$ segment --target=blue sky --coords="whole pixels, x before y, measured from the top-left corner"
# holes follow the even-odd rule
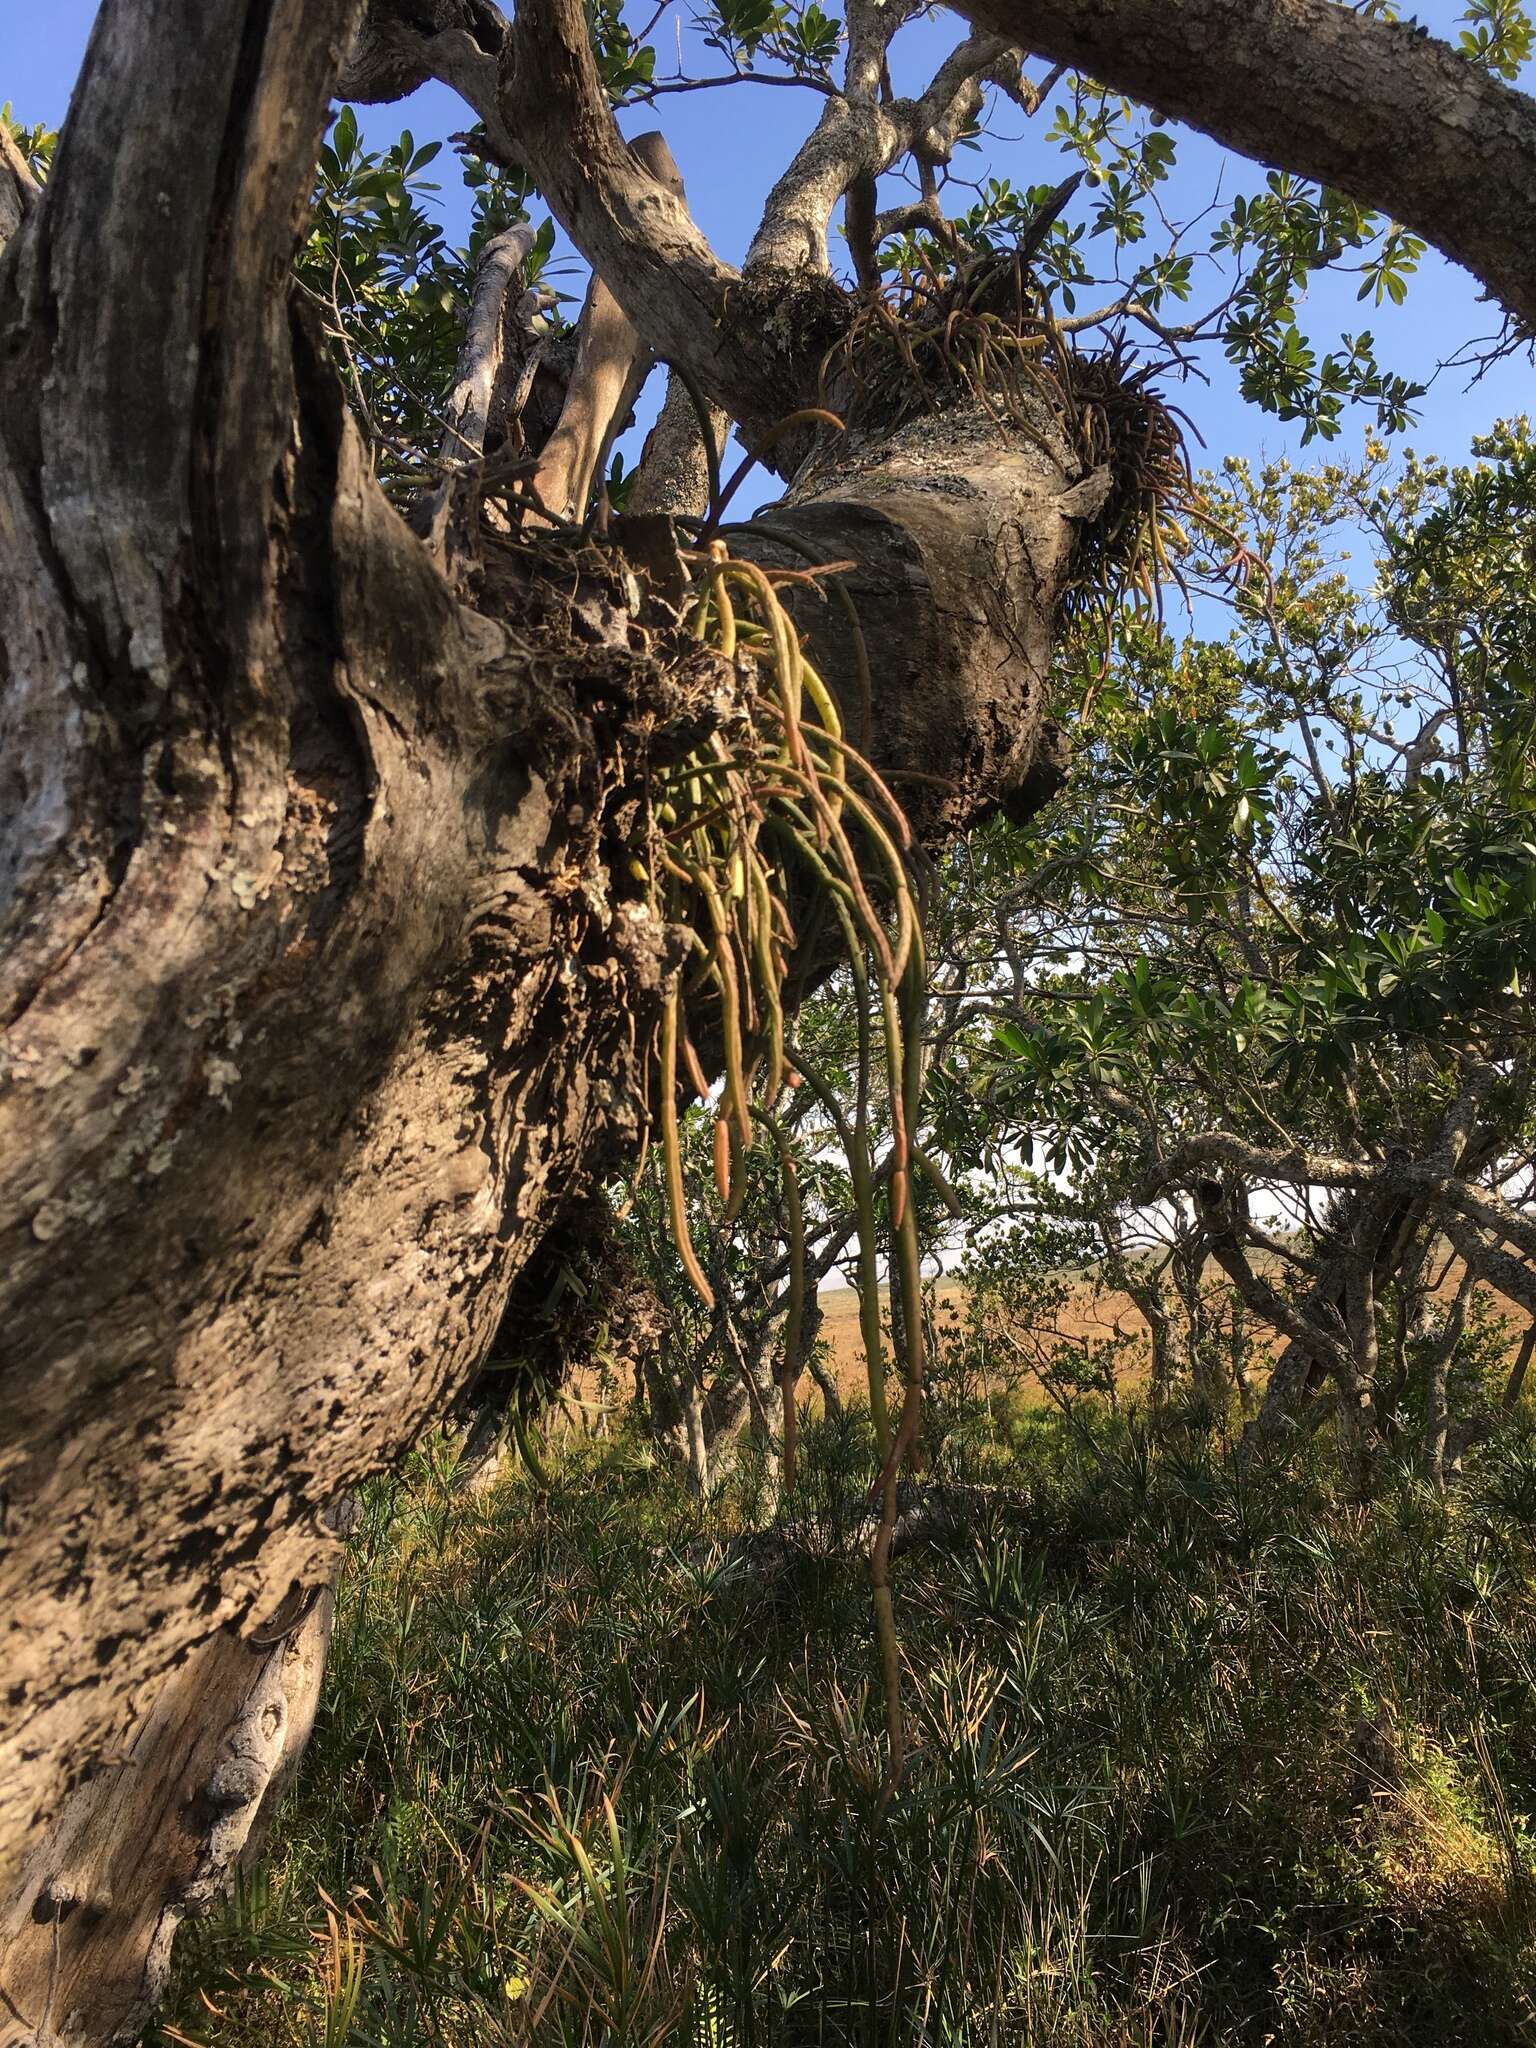
[[[1493,332],[1497,312],[1478,301],[1475,282],[1430,251],[1402,309],[1359,307],[1349,277],[1322,280],[1302,313],[1302,324],[1321,350],[1343,331],[1371,327],[1383,366],[1432,385],[1408,444],[1456,458],[1465,454],[1470,437],[1500,414],[1533,410],[1536,380],[1523,362],[1506,363],[1469,390],[1467,372],[1436,367],[1467,340]],[[743,85],[719,91],[672,95],[621,116],[628,133],[662,125],[683,172],[694,216],[724,259],[739,262],[757,219],[764,194],[819,110],[818,96],[804,90]],[[0,16],[0,100],[10,99],[20,119],[60,123],[97,8],[92,0],[13,0]],[[1299,432],[1243,403],[1219,350],[1201,357],[1210,384],[1193,383],[1177,396],[1204,438],[1207,456],[1299,454]],[[1264,173],[1189,132],[1175,129],[1181,162],[1169,190],[1171,210],[1194,213],[1219,191],[1224,199],[1259,186]],[[1057,180],[1065,170],[1058,151],[1044,142],[1045,116],[1031,124],[1005,105],[975,169],[1025,184]],[[377,147],[409,124],[420,141],[467,125],[467,110],[445,89],[431,85],[398,106],[363,111],[364,132]],[[898,90],[919,86],[963,30],[955,17],[940,14],[915,21],[899,37],[892,57]],[[660,77],[677,66],[676,22],[687,16],[675,6],[655,32]],[[465,217],[450,159],[445,159],[443,206],[447,231],[454,236]],[[1459,10],[1452,0],[1429,0],[1418,16],[1432,30],[1450,35]],[[1367,419],[1348,417],[1338,451],[1357,452]],[[722,62],[693,44],[692,67],[718,71]],[[558,282],[579,293],[580,278],[571,262]],[[654,378],[644,411],[652,410],[660,380]]]

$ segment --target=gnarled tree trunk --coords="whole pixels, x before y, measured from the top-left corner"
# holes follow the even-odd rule
[[[337,1505],[444,1407],[491,1342],[511,1283],[569,1196],[641,1129],[652,1024],[681,948],[624,881],[648,764],[693,741],[751,680],[698,647],[601,551],[568,552],[550,579],[530,552],[489,547],[466,600],[377,490],[333,377],[284,288],[327,103],[353,24],[354,0],[279,0],[228,9],[193,0],[107,0],[53,173],[0,262],[0,652],[4,681],[0,850],[0,1383],[5,1705],[0,1770],[0,2010],[18,2038],[93,2043],[142,2021],[177,1919],[224,1882],[304,1718],[288,1626],[314,1631],[338,1562]],[[854,561],[872,676],[871,751],[903,784],[930,840],[1032,791],[1050,639],[1077,512],[1073,463],[974,417],[940,449],[914,429],[805,486],[782,517],[809,544]],[[842,612],[827,606],[805,623],[857,726],[864,713]]]

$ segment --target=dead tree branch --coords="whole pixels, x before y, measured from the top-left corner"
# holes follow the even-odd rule
[[[603,474],[612,440],[626,419],[655,358],[600,274],[593,273],[581,316],[577,355],[562,416],[542,453],[532,482],[536,503],[556,517],[580,519],[598,478]],[[657,131],[635,138],[629,147],[645,169],[680,200],[684,198],[683,181],[663,136]]]
[[[411,516],[435,555],[442,556],[455,477],[482,461],[494,403],[506,360],[507,301],[533,244],[534,230],[525,223],[504,231],[487,243],[480,260],[454,384],[446,405],[446,429],[439,452],[445,478]]]

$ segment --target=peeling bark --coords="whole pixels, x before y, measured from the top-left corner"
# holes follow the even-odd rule
[[[335,1605],[330,1585],[318,1589],[291,1633],[243,1639],[226,1630],[196,1650],[165,1682],[122,1756],[101,1761],[36,1847],[0,1919],[0,2015],[27,2029],[22,2038],[40,2048],[136,2038],[151,2017],[167,1981],[174,1939],[184,1919],[209,1908],[241,1865],[253,1861],[278,1802],[291,1781],[313,1725]]]
[[[542,452],[532,481],[536,503],[557,518],[580,520],[599,478],[604,474],[613,440],[621,429],[655,360],[652,353],[600,275],[592,274],[579,325],[577,355],[562,416]],[[664,139],[655,132],[634,139],[630,147],[644,168],[679,199],[684,196],[683,181]]]

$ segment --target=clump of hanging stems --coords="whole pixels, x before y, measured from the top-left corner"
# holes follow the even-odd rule
[[[691,1238],[683,1176],[678,1088],[713,1099],[689,1022],[697,1013],[724,1066],[714,1125],[714,1175],[723,1224],[739,1213],[755,1129],[774,1146],[782,1178],[790,1263],[781,1375],[784,1484],[794,1485],[797,1373],[805,1292],[805,1247],[799,1176],[777,1105],[788,1082],[803,1079],[824,1107],[849,1164],[857,1216],[859,1317],[881,1468],[873,1490],[880,1507],[870,1562],[889,1747],[884,1799],[899,1786],[906,1745],[890,1572],[900,1472],[917,1439],[923,1375],[920,1258],[910,1172],[928,1166],[916,1144],[926,970],[906,819],[878,773],[845,736],[834,699],[806,656],[779,592],[833,578],[847,563],[774,570],[734,558],[712,532],[758,448],[724,489],[714,461],[700,547],[684,555],[698,586],[691,629],[728,658],[750,657],[760,670],[749,741],[713,736],[697,753],[655,779],[648,881],[654,912],[690,933],[693,957],[664,1007],[657,1064],[661,1161],[671,1228],[685,1272],[708,1309],[715,1297]],[[1080,526],[1064,608],[1069,618],[1105,621],[1123,599],[1160,612],[1162,580],[1179,574],[1163,533],[1188,546],[1172,510],[1202,513],[1175,413],[1149,386],[1155,365],[1136,365],[1120,343],[1092,357],[1077,352],[1015,254],[903,279],[894,295],[864,298],[822,367],[820,399],[773,430],[829,424],[839,431],[892,430],[914,416],[979,404],[1005,434],[1036,439],[1053,461],[1066,449],[1086,476],[1105,468],[1109,486],[1098,516]],[[786,1046],[782,992],[795,936],[788,909],[792,876],[818,921],[834,920],[852,983],[858,1037],[853,1113],[803,1052]],[[879,1294],[880,1230],[870,1121],[877,1038],[882,1043],[891,1137],[888,1192],[893,1287],[899,1289],[903,1395],[894,1420],[887,1395]],[[834,579],[828,589],[849,610],[849,596]],[[870,677],[860,660],[866,722]]]
[[[732,557],[717,530],[744,473],[788,429],[892,430],[916,415],[979,404],[1006,434],[1035,439],[1054,462],[1065,447],[1085,475],[1107,468],[1110,484],[1098,516],[1080,526],[1064,608],[1069,617],[1109,616],[1125,596],[1160,612],[1160,581],[1179,575],[1162,530],[1188,546],[1169,509],[1201,510],[1175,416],[1122,346],[1084,357],[1065,337],[1017,254],[904,277],[894,295],[863,298],[822,366],[820,403],[786,417],[723,487],[702,392],[675,364],[699,414],[710,472],[709,513],[684,561],[697,589],[688,619],[695,637],[758,669],[745,732],[716,733],[683,760],[653,772],[647,858],[636,863],[654,915],[689,934],[691,956],[665,999],[654,1065],[661,1169],[671,1231],[686,1277],[711,1312],[716,1298],[692,1239],[683,1171],[679,1090],[714,1106],[714,1175],[722,1225],[735,1221],[746,1193],[746,1159],[760,1130],[778,1157],[790,1264],[780,1375],[784,1485],[792,1488],[807,1255],[797,1166],[778,1108],[785,1088],[803,1080],[825,1108],[846,1156],[856,1203],[860,1324],[880,1467],[872,1492],[880,1511],[869,1560],[889,1743],[884,1802],[900,1786],[906,1743],[890,1572],[901,1471],[917,1439],[923,1376],[920,1252],[909,1174],[932,1169],[916,1145],[927,972],[907,821],[881,776],[845,735],[834,698],[806,655],[780,590],[820,586],[852,563],[775,569]],[[830,916],[840,937],[854,996],[858,1047],[852,1115],[803,1052],[787,1046],[783,993],[797,941],[788,903],[797,890],[821,930]],[[902,1400],[892,1420],[879,1303],[880,1230],[870,1111],[879,1037],[891,1126],[887,1190],[893,1282],[900,1294]],[[868,746],[869,673],[852,601],[834,579],[828,589],[852,616]],[[715,1097],[696,1040],[717,1054],[723,1077]],[[800,541],[759,519],[759,529],[809,556]],[[842,418],[826,403],[834,385]]]
[[[870,1572],[889,1744],[885,1797],[899,1785],[906,1745],[890,1573],[900,1471],[916,1439],[923,1377],[918,1235],[910,1185],[921,1082],[926,963],[907,821],[883,779],[845,735],[835,699],[806,655],[780,591],[812,586],[845,564],[783,570],[733,558],[717,538],[684,555],[697,588],[688,621],[694,636],[757,671],[745,731],[713,734],[681,762],[653,772],[648,857],[642,864],[653,913],[689,934],[690,956],[664,1002],[655,1067],[660,1159],[671,1230],[686,1275],[709,1310],[716,1298],[695,1248],[687,1210],[679,1119],[680,1091],[714,1106],[714,1176],[722,1224],[735,1220],[746,1192],[746,1160],[760,1131],[776,1155],[783,1182],[790,1269],[781,1374],[784,1484],[795,1482],[796,1399],[806,1268],[802,1204],[793,1150],[778,1111],[785,1089],[803,1080],[826,1108],[848,1160],[857,1213],[860,1319],[881,1468],[873,1492],[880,1502]],[[787,1045],[783,993],[796,940],[790,900],[810,905],[807,920],[836,933],[852,983],[858,1027],[852,1117],[810,1061]],[[871,1129],[877,1038],[882,1051],[890,1130],[887,1193],[894,1273],[902,1300],[902,1402],[894,1425],[888,1403],[879,1301],[879,1224]],[[711,1045],[723,1072],[717,1097],[697,1048]]]

